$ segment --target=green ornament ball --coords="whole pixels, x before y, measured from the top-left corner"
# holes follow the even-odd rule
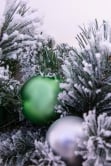
[[[53,118],[55,114],[54,109],[54,107],[57,102],[57,97],[60,90],[59,85],[59,80],[46,77],[36,76],[34,77],[33,77],[24,84],[21,90],[21,96],[23,109],[22,110],[25,117],[33,123],[40,124],[40,125],[46,123],[51,120],[52,116]]]

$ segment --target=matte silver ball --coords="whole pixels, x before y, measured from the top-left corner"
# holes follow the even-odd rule
[[[51,126],[48,131],[46,136],[47,142],[48,142],[50,146],[56,154],[60,155],[61,157],[67,161],[68,161],[69,165],[78,166],[82,166],[82,161],[83,161],[81,156],[78,156],[74,154],[75,153],[73,152],[78,150],[78,141],[79,139],[79,143],[84,141],[85,139],[85,135],[82,126],[83,126],[82,124],[83,120],[81,118],[74,116],[67,116],[55,121]]]

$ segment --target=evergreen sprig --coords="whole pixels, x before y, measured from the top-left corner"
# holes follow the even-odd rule
[[[2,132],[0,139],[0,165],[3,166],[13,166],[11,165],[20,166],[31,166],[29,165],[38,166],[36,165],[45,166],[65,166],[65,164],[61,159],[59,156],[54,155],[52,151],[44,140],[41,135],[41,130],[37,129],[39,130],[35,131],[31,128],[26,128],[28,127],[23,128],[23,127],[17,130],[14,130],[10,133],[8,133],[8,132],[4,134]],[[42,131],[43,133],[43,130]]]
[[[105,166],[110,166],[111,164],[111,115],[110,117],[105,113],[102,114],[98,116],[98,119],[96,116],[96,110],[90,110],[88,114],[84,114],[84,121],[83,125],[84,131],[86,134],[88,139],[82,144],[78,144],[79,148],[78,153],[82,155],[85,161],[84,160],[83,166],[100,166],[98,165]]]
[[[101,46],[102,42],[103,41],[99,40],[104,33],[104,29],[96,29],[93,37],[93,30],[89,33],[91,33],[90,38],[87,37],[87,41],[94,41],[90,43],[92,44],[87,45],[87,44],[82,47],[82,49],[76,50],[78,49],[73,49],[65,59],[64,64],[62,67],[64,74],[65,78],[65,82],[61,85],[61,89],[62,87],[63,91],[59,96],[59,97],[62,102],[64,106],[68,107],[71,112],[72,110],[74,114],[78,112],[82,116],[84,112],[88,112],[88,111],[93,109],[96,108],[97,112],[97,114],[104,112],[106,112],[110,113],[111,107],[111,93],[110,89],[111,83],[111,69],[110,52],[108,52],[108,49],[105,49],[105,45],[101,50]],[[109,38],[104,38],[104,43],[107,42],[110,44]],[[93,25],[91,25],[90,29],[93,29]],[[98,32],[101,30],[101,33]],[[82,37],[81,42],[83,39]]]

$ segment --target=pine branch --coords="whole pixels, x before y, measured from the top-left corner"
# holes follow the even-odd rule
[[[77,153],[81,154],[85,160],[85,161],[83,164],[83,166],[96,166],[100,165],[103,166],[107,166],[111,165],[111,117],[109,116],[105,113],[102,114],[97,117],[96,114],[96,110],[90,110],[87,116],[87,114],[84,115],[84,122],[83,127],[88,139],[81,145],[78,147],[80,148]]]
[[[65,166],[65,163],[61,160],[59,156],[54,155],[52,151],[49,147],[47,143],[42,140],[44,140],[41,136],[41,132],[43,132],[43,129],[39,129],[36,131],[32,130],[32,128],[28,128],[24,127],[26,128],[21,128],[18,130],[13,131],[10,133],[1,134],[0,141],[0,150],[1,166],[3,165],[10,166],[14,165],[17,166],[27,166],[31,165],[35,166],[37,165],[44,166],[48,165],[47,166],[53,165],[51,166]],[[38,140],[40,141],[37,141]]]
[[[35,40],[34,37],[32,39],[32,35],[36,34],[34,24],[35,22],[35,26],[39,26],[37,25],[40,24],[40,19],[36,16],[35,12],[28,7],[27,4],[23,3],[19,0],[14,0],[16,1],[11,1],[11,2],[8,8],[5,9],[3,17],[4,17],[4,21],[1,26],[0,37],[0,46],[2,54],[1,58],[0,58],[3,62],[6,59],[13,58],[13,54],[17,54],[18,54],[27,46],[33,45],[34,43],[33,41]],[[17,55],[16,55],[16,59],[17,59]]]
[[[110,45],[109,36],[108,38],[109,32],[104,26],[104,30],[99,28],[97,24],[96,22],[96,24],[93,28],[93,24],[90,28],[89,26],[89,30],[84,29],[84,32],[82,28],[82,37],[80,34],[79,38],[81,38],[82,45],[83,45],[82,49],[77,50],[73,49],[65,59],[64,64],[62,67],[64,73],[65,79],[65,83],[61,84],[61,89],[63,89],[63,92],[59,95],[60,101],[62,101],[63,105],[64,105],[70,109],[68,110],[74,112],[72,113],[77,113],[77,112],[82,116],[84,112],[88,112],[89,110],[93,110],[95,107],[97,110],[97,114],[101,113],[102,112],[106,112],[110,113],[111,108],[110,95],[110,88],[111,82],[110,78],[111,72],[110,49],[109,45]],[[104,44],[105,43],[109,42],[109,44],[106,50],[106,46],[102,47],[101,46],[104,40]],[[83,35],[86,39],[88,44],[84,44],[87,42],[83,40]],[[105,33],[107,33],[107,39],[106,36],[103,40],[104,34]],[[110,30],[110,26],[108,26],[107,29],[109,28]],[[103,25],[100,27],[103,28]]]

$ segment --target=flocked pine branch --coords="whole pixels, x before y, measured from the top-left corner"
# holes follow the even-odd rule
[[[0,56],[1,54],[0,62],[1,66],[9,66],[10,73],[11,77],[13,77],[18,80],[23,82],[26,79],[31,76],[39,74],[52,75],[56,74],[54,75],[60,75],[59,72],[59,67],[60,67],[58,59],[53,47],[54,47],[54,43],[55,41],[40,31],[41,21],[41,20],[38,16],[37,10],[33,10],[29,7],[27,3],[22,0],[11,0],[10,4],[5,9],[3,16],[3,20],[0,27],[1,27],[0,34],[0,49],[1,51]]]
[[[88,110],[91,110],[95,108],[97,109],[97,114],[101,112],[110,112],[111,108],[111,93],[110,89],[111,81],[111,71],[110,50],[110,44],[109,38],[104,38],[104,44],[105,43],[109,42],[109,44],[106,50],[106,46],[101,45],[103,42],[101,38],[102,38],[104,33],[105,33],[103,28],[104,24],[102,24],[102,25],[99,29],[97,29],[98,33],[95,32],[96,36],[95,38],[92,34],[90,37],[90,41],[93,41],[90,46],[89,48],[86,44],[86,48],[85,46],[81,49],[74,49],[70,51],[68,57],[65,58],[64,65],[62,66],[65,78],[65,83],[61,84],[61,89],[62,87],[63,91],[59,96],[60,99],[65,107],[69,107],[68,108],[75,113],[76,112],[80,112],[78,113],[83,114],[83,112],[88,112]],[[90,29],[94,26],[92,25],[91,25]],[[110,26],[108,26],[109,30],[111,28]],[[109,35],[109,31],[107,32]],[[94,39],[96,38],[99,40]],[[94,47],[96,46],[97,48]]]
[[[37,10],[34,10],[28,6],[28,5],[25,1],[21,0],[11,0],[9,4],[8,2],[5,8],[2,17],[2,19],[0,27],[0,65],[1,66],[9,67],[9,71],[10,77],[18,80],[21,81],[24,73],[22,73],[24,69],[21,69],[26,67],[23,62],[26,61],[25,63],[28,67],[29,65],[33,76],[35,70],[33,64],[31,64],[33,60],[35,60],[32,54],[35,50],[35,48],[37,49],[41,49],[39,48],[38,48],[43,40],[40,36],[41,32],[40,30],[41,20],[38,16]]]
[[[27,14],[31,15],[31,11],[27,6],[26,4],[21,1],[15,0],[10,2],[9,6],[6,7],[2,16],[2,20],[0,24],[0,50],[0,70],[2,71],[0,74],[0,114],[2,118],[1,118],[3,122],[5,121],[3,117],[5,116],[5,119],[9,118],[10,120],[8,121],[11,121],[10,116],[8,118],[7,115],[8,113],[13,115],[13,111],[17,108],[19,102],[19,97],[18,90],[20,87],[20,82],[13,78],[16,72],[19,73],[19,60],[20,52],[23,52],[23,50],[31,45],[33,45],[33,40],[34,40],[31,35],[28,31],[29,28],[29,31],[32,25],[33,27],[32,21],[38,22],[32,19],[34,18],[29,19],[27,23],[26,17],[27,19]],[[16,19],[19,17],[19,20]],[[0,123],[1,125],[1,120]]]
[[[109,22],[108,24],[108,22],[104,20],[101,25],[95,18],[95,21],[90,23],[88,26],[83,25],[85,26],[82,27],[81,25],[80,28],[81,32],[76,36],[76,38],[80,47],[83,48],[91,49],[90,48],[92,47],[96,50],[94,51],[98,51],[98,49],[103,49],[102,51],[106,50],[105,49],[110,53],[110,51],[111,45],[110,47],[111,39],[111,27]]]
[[[36,166],[38,165],[43,166],[65,166],[65,164],[61,159],[60,157],[53,154],[52,150],[51,150],[46,142],[44,142],[44,138],[40,136],[42,135],[41,134],[40,130],[34,131],[32,129],[26,128],[21,128],[17,131],[18,130],[15,130],[10,133],[8,133],[8,132],[4,134],[2,132],[0,139],[0,162],[1,166],[10,166],[14,165],[19,166],[27,166],[31,165]],[[42,131],[43,133],[43,130]]]
[[[84,114],[84,122],[83,127],[88,139],[82,145],[78,144],[80,149],[82,149],[77,152],[82,155],[85,160],[84,161],[83,166],[110,166],[111,164],[111,117],[109,116],[105,113],[102,114],[97,117],[96,112],[96,110],[92,110],[91,112],[90,110],[88,114]]]
[[[0,59],[3,60],[9,58],[16,58],[18,53],[19,54],[22,50],[23,48],[31,44],[33,44],[34,40],[35,39],[31,37],[36,33],[35,30],[35,26],[39,26],[37,25],[40,24],[40,20],[35,13],[35,11],[31,10],[27,5],[27,4],[22,1],[18,0],[12,0],[9,6],[5,8],[3,15],[3,21],[0,23],[2,24],[0,27],[1,27],[0,32],[0,43],[1,53],[1,57]]]

